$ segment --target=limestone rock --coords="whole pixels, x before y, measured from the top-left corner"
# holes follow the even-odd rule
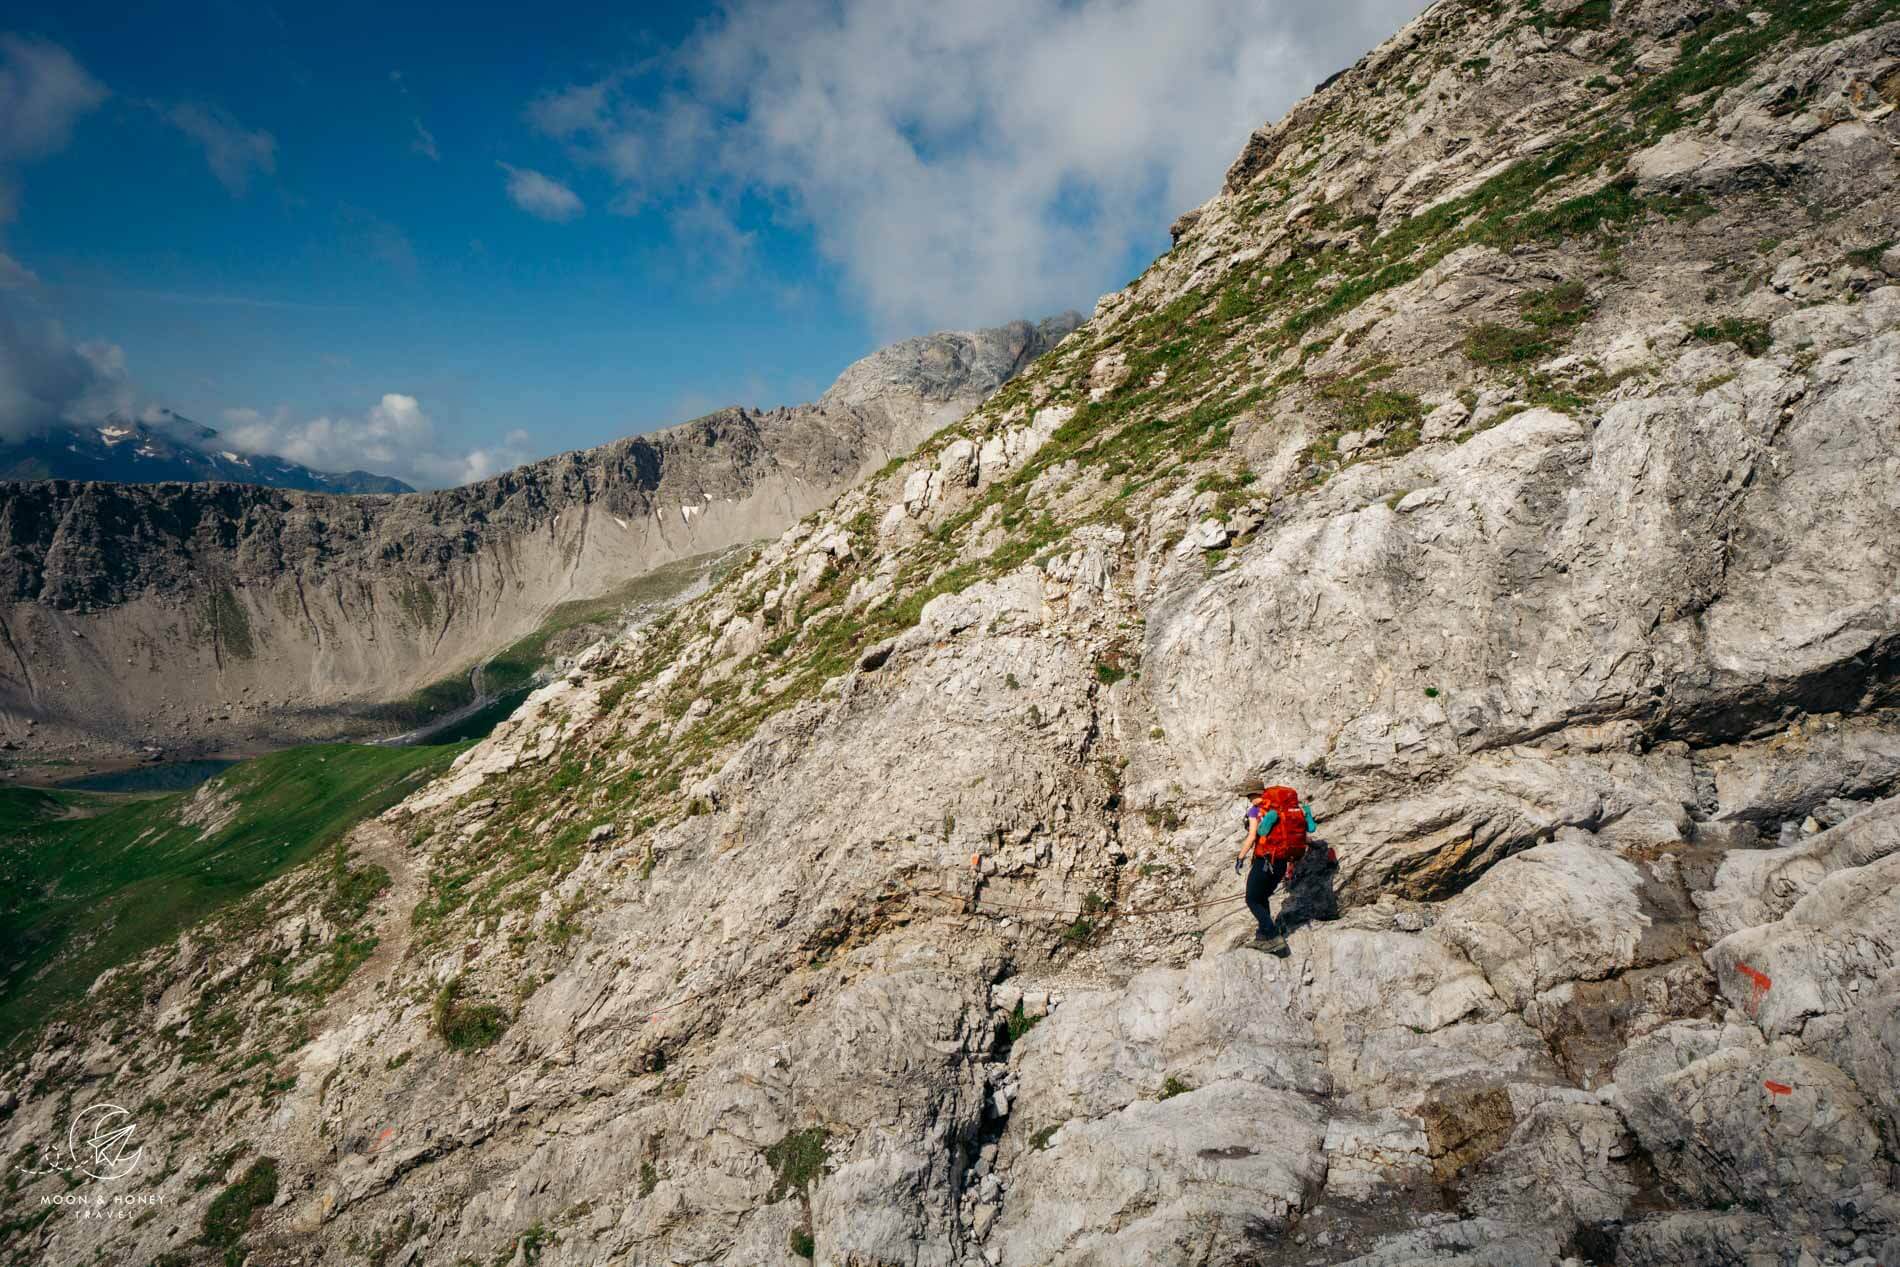
[[[1088,1263],[1133,1265],[1175,1260],[1203,1245],[1211,1263],[1246,1262],[1247,1242],[1280,1233],[1319,1185],[1324,1174],[1322,1114],[1302,1096],[1241,1082],[1218,1082],[1159,1103],[1139,1103],[1103,1119],[1064,1125],[1039,1149],[1033,1148],[1016,1164],[1015,1183],[1027,1196],[1011,1203],[997,1231],[1007,1267]],[[1208,1246],[1208,1227],[1230,1226],[1235,1234]]]
[[[1900,26],[1871,6],[1721,12],[1694,0],[1434,7],[1249,140],[1218,195],[1180,221],[1176,245],[987,405],[923,433],[908,456],[813,441],[835,470],[897,463],[757,548],[716,591],[569,667],[437,780],[338,843],[391,873],[391,889],[346,929],[326,856],[253,894],[253,909],[103,977],[88,1000],[110,1024],[57,1019],[16,1049],[0,1155],[48,1137],[95,1072],[172,1134],[275,1158],[287,1203],[257,1213],[250,1253],[350,1261],[409,1216],[416,1261],[526,1261],[538,1225],[551,1263],[776,1263],[806,1242],[820,1264],[1726,1264],[1880,1261],[1900,1234],[1900,893],[1898,811],[1900,295],[1868,248],[1900,236],[1900,119],[1886,107]],[[1247,797],[1267,782],[1297,786],[1339,861],[1312,850],[1272,900],[1289,953],[1259,951],[1234,865]],[[210,1201],[190,1165],[153,1174],[180,1216],[140,1225],[53,1218],[17,1233],[23,1262],[155,1261]],[[918,374],[1010,363],[1022,331],[981,348],[903,354]],[[505,1028],[490,1047],[451,1047],[457,998]],[[11,502],[13,540],[44,535],[34,502]],[[669,532],[716,522],[668,501]],[[376,939],[350,974],[323,966]]]

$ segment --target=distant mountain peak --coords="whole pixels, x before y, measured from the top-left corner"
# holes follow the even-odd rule
[[[301,490],[361,494],[414,492],[413,487],[395,478],[356,470],[342,473],[320,472],[275,455],[243,453],[214,444],[222,438],[216,429],[162,407],[138,418],[115,410],[94,422],[65,424],[15,440],[0,440],[0,479],[60,479],[111,483],[234,482]]]

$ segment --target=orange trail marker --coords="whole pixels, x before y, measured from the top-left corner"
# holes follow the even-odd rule
[[[1790,1085],[1770,1080],[1765,1080],[1763,1085],[1772,1095],[1783,1096],[1791,1094],[1793,1089]]]

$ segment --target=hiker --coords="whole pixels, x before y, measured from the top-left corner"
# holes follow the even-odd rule
[[[1268,899],[1306,852],[1309,833],[1317,832],[1317,823],[1312,813],[1291,787],[1266,785],[1247,811],[1242,848],[1235,862],[1236,875],[1241,873],[1251,853],[1252,862],[1246,871],[1245,901],[1258,924],[1254,942],[1273,954],[1285,958],[1289,953],[1287,942],[1272,920]]]

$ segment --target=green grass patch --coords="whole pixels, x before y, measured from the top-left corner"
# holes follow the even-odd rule
[[[1900,0],[1787,0],[1759,7],[1770,20],[1755,28],[1738,9],[1718,9],[1702,20],[1682,45],[1678,61],[1667,70],[1644,79],[1631,95],[1628,108],[1650,140],[1669,133],[1700,116],[1712,104],[1713,96],[1701,100],[1692,108],[1682,106],[1682,100],[1745,83],[1765,56],[1785,46],[1803,47],[1838,39],[1900,17]]]
[[[1038,1024],[1042,1016],[1027,1016],[1023,1002],[1019,998],[1012,1011],[1005,1016],[1005,1033],[1008,1042],[1012,1044],[1019,1040]]]
[[[509,1018],[501,1008],[488,1004],[471,1004],[461,1000],[462,980],[459,976],[444,984],[438,991],[431,1009],[431,1027],[449,1048],[456,1050],[478,1050],[491,1046],[498,1041],[508,1027]]]
[[[48,821],[64,817],[75,808],[94,799],[81,797],[69,792],[57,793],[28,788],[0,787],[0,835],[10,839],[16,834],[44,826]]]
[[[1763,320],[1739,318],[1731,316],[1695,326],[1691,334],[1700,341],[1712,343],[1734,343],[1748,356],[1760,357],[1768,351],[1773,341],[1768,322]]]
[[[228,588],[218,588],[207,596],[202,614],[205,626],[219,655],[241,660],[251,660],[255,651],[248,613],[233,591]]]
[[[235,1245],[244,1234],[255,1211],[271,1204],[279,1192],[276,1162],[265,1156],[252,1163],[242,1176],[214,1199],[203,1217],[202,1240],[213,1247],[227,1248]]]
[[[1368,429],[1384,426],[1411,426],[1423,421],[1423,407],[1419,398],[1409,393],[1376,386],[1392,373],[1391,367],[1380,365],[1326,382],[1319,390],[1319,397],[1333,405],[1344,426],[1357,429]]]
[[[1584,2],[1554,21],[1554,27],[1566,30],[1590,30],[1603,29],[1610,24],[1612,13],[1611,0],[1584,0]]]
[[[463,672],[439,679],[417,690],[401,700],[381,705],[369,711],[376,719],[407,726],[417,725],[470,704],[476,698],[469,673]]]
[[[788,1133],[776,1143],[761,1150],[764,1160],[774,1173],[775,1181],[767,1200],[775,1202],[794,1192],[808,1197],[811,1185],[823,1176],[828,1157],[828,1131],[822,1127],[811,1127]]]
[[[1528,292],[1517,299],[1523,322],[1520,326],[1491,322],[1478,323],[1467,332],[1463,345],[1464,355],[1475,364],[1487,367],[1516,367],[1548,357],[1568,340],[1575,327],[1589,315],[1593,308],[1583,285],[1569,281],[1546,289]]]
[[[1896,244],[1892,238],[1884,241],[1864,247],[1851,249],[1845,252],[1845,258],[1859,266],[1869,268],[1878,268],[1883,255]]]

